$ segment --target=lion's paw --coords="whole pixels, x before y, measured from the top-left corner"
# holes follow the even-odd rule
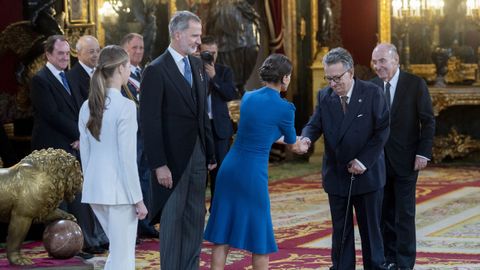
[[[8,256],[8,261],[9,259],[10,264],[15,265],[29,265],[33,264],[33,261],[30,259],[21,255],[20,253],[16,252],[15,253]]]
[[[77,219],[72,214],[66,213],[66,215],[62,218],[64,219],[72,221],[77,223]]]

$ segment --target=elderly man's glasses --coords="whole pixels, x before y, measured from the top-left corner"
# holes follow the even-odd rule
[[[331,82],[339,83],[344,75],[345,74],[350,70],[348,68],[346,71],[341,74],[337,76],[324,76],[324,79],[330,83]]]

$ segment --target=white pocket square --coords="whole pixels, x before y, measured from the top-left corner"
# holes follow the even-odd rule
[[[357,115],[357,118],[364,116],[362,115],[364,114],[361,114]]]

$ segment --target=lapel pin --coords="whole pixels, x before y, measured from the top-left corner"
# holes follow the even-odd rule
[[[362,101],[362,99],[359,99],[358,102],[361,103]]]

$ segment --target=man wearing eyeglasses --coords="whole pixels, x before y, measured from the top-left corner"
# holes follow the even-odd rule
[[[322,60],[325,67],[325,78],[329,85],[318,93],[316,110],[302,131],[302,141],[306,146],[317,140],[323,133],[325,147],[322,173],[323,187],[328,194],[333,227],[332,244],[332,259],[333,265],[330,269],[340,270],[355,269],[355,251],[353,213],[354,207],[362,243],[362,253],[364,269],[386,269],[380,225],[383,194],[383,188],[385,184],[385,169],[383,148],[389,135],[389,113],[385,98],[380,88],[372,83],[354,78],[353,60],[349,52],[342,48],[335,48],[328,52]],[[302,151],[309,148],[301,147]]]
[[[386,164],[386,170],[387,174],[382,218],[381,222],[386,259],[389,264],[402,270],[414,269],[416,254],[415,203],[416,184],[419,171],[426,167],[432,155],[432,148],[435,129],[435,121],[431,99],[426,83],[422,78],[403,71],[399,69],[399,58],[396,47],[391,44],[383,43],[376,46],[372,53],[372,65],[378,76],[372,81],[385,90],[384,91],[391,108],[391,132],[385,148]]]

